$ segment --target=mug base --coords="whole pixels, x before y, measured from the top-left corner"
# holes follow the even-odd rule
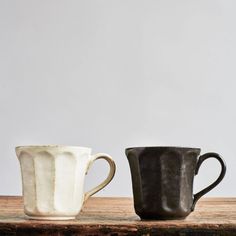
[[[154,221],[161,220],[159,221],[172,220],[183,220],[187,218],[187,216],[181,216],[171,217],[155,216],[147,216],[143,217],[139,216],[142,221]]]
[[[53,221],[68,220],[73,220],[77,217],[73,216],[30,216],[26,215],[27,219],[34,220],[38,220]]]

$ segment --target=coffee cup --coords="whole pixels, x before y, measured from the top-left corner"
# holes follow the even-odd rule
[[[211,190],[220,183],[224,176],[226,171],[226,166],[222,157],[218,154],[212,152],[200,155],[200,148],[168,147],[135,147],[133,148],[127,148],[126,153],[129,163],[131,172],[133,192],[135,210],[137,215],[139,215],[141,219],[173,219],[184,218],[193,211],[196,203],[202,196]],[[198,174],[198,171],[202,163],[209,158],[214,158],[220,162],[221,170],[219,177],[212,184],[195,194],[193,194],[193,186],[194,176]]]
[[[111,157],[108,154],[102,153],[91,155],[91,149],[86,147],[70,146],[47,145],[45,146],[24,146],[16,147],[16,153],[20,163],[22,176],[24,207],[24,212],[30,219],[51,220],[61,220],[74,219],[80,211],[83,204],[88,198],[106,186],[112,179],[115,173],[115,164]],[[93,162],[98,159],[104,159],[109,163],[110,171],[106,179],[96,187],[84,194],[84,180],[87,173]]]

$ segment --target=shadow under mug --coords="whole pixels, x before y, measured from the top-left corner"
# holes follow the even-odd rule
[[[201,150],[197,148],[169,147],[135,147],[125,149],[129,163],[131,172],[134,201],[135,212],[142,219],[172,219],[183,218],[190,214],[194,209],[196,202],[205,194],[211,190],[220,183],[224,176],[226,171],[226,166],[223,159],[219,154],[211,152],[199,156]],[[215,158],[220,162],[221,168],[221,172],[217,180],[210,185],[199,192],[193,195],[193,184],[194,176],[197,175],[202,162],[209,158]]]

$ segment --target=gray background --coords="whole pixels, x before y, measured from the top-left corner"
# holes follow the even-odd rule
[[[14,147],[18,145],[37,144],[59,144],[76,145],[92,147],[94,152],[106,152],[113,156],[117,164],[117,173],[111,184],[98,194],[108,196],[131,196],[131,183],[128,163],[124,153],[125,147],[151,145],[175,145],[201,147],[203,152],[210,151],[219,152],[226,160],[228,167],[226,179],[207,196],[232,196],[236,194],[235,182],[236,174],[235,127],[236,115],[235,105],[236,93],[235,69],[236,41],[236,1],[224,0],[154,0],[137,0],[65,1],[0,0],[0,178],[0,194],[10,195],[21,194],[21,184],[19,164],[14,153]],[[195,192],[215,180],[219,171],[219,164],[215,161],[209,160],[204,164],[195,180]],[[108,168],[105,162],[99,160],[91,170],[86,180],[86,189],[91,188],[106,176]]]

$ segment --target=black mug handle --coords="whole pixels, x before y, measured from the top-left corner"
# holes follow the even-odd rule
[[[200,156],[197,162],[196,168],[195,171],[195,175],[197,175],[200,167],[203,162],[207,159],[210,158],[214,158],[218,160],[220,162],[221,166],[221,172],[219,176],[212,184],[195,194],[194,195],[192,208],[191,210],[193,211],[198,200],[204,195],[215,187],[221,182],[225,175],[226,171],[226,165],[224,161],[220,155],[216,153],[212,152],[210,152],[205,154],[204,154]]]

